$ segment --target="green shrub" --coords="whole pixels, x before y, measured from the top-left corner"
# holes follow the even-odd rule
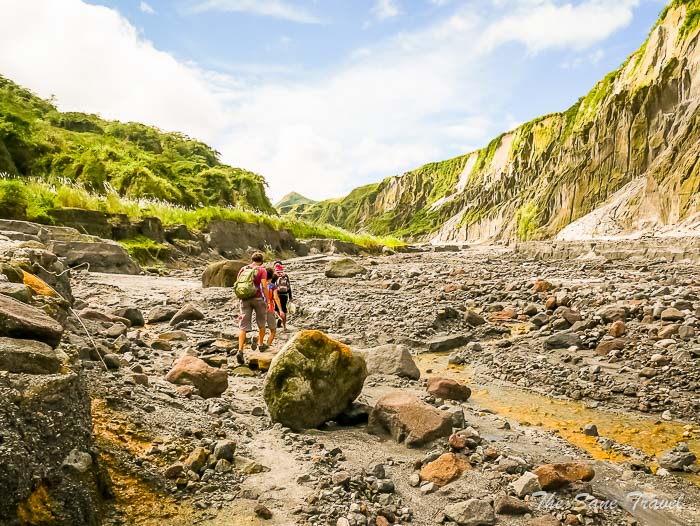
[[[26,219],[27,213],[28,200],[24,185],[21,181],[16,180],[0,179],[0,217],[7,219]]]
[[[168,247],[163,244],[157,243],[150,239],[140,235],[133,238],[119,241],[120,244],[125,247],[131,257],[143,265],[147,265],[159,262],[166,258],[168,254]]]

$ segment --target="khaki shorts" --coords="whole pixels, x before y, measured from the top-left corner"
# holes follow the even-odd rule
[[[274,311],[268,311],[267,314],[267,327],[272,331],[276,331],[277,325],[277,319]]]
[[[249,332],[252,330],[252,318],[253,312],[255,312],[256,322],[259,329],[262,329],[266,327],[267,314],[267,306],[262,298],[255,298],[240,300],[240,314],[239,318],[240,322],[240,329]]]

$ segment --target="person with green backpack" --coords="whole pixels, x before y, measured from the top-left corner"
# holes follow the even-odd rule
[[[236,357],[239,363],[244,363],[244,357],[243,352],[248,332],[252,331],[252,316],[255,312],[258,329],[258,346],[262,347],[264,343],[267,315],[267,306],[262,292],[267,290],[267,270],[263,267],[264,255],[258,251],[252,254],[250,264],[243,267],[239,272],[233,289],[240,302],[240,327],[238,352]]]

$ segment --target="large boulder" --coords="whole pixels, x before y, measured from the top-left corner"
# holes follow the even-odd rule
[[[355,277],[355,276],[364,274],[368,271],[363,267],[350,258],[345,258],[329,262],[325,272],[326,277],[333,278],[346,278]]]
[[[186,355],[175,362],[172,368],[165,377],[166,380],[174,384],[181,385],[190,385],[195,387],[203,398],[210,398],[219,396],[228,388],[228,375],[224,370],[212,367],[202,360],[194,356]]]
[[[202,276],[202,284],[203,288],[214,287],[231,287],[235,284],[239,270],[248,264],[247,262],[238,260],[223,260],[209,265],[205,270]]]
[[[354,354],[348,347],[318,331],[301,331],[294,336],[273,359],[264,385],[264,397],[272,420],[295,430],[300,430],[317,427],[327,421],[334,419],[348,408],[361,392],[367,373],[367,368],[363,358]]]
[[[661,454],[658,461],[660,466],[666,469],[674,471],[683,471],[685,468],[694,464],[696,460],[696,455],[690,451],[686,442],[680,442],[673,448]]]
[[[5,336],[13,338],[38,340],[54,347],[58,345],[64,330],[62,325],[37,308],[23,303],[7,296],[0,295],[0,336]]]
[[[97,238],[93,240],[74,240],[64,241],[54,240],[49,242],[48,247],[50,251],[63,258],[67,266],[72,267],[87,263],[90,271],[98,272],[135,275],[141,272],[139,265],[131,258],[123,246],[113,241],[101,240]]]
[[[357,351],[365,360],[367,365],[368,374],[373,374],[394,375],[408,378],[416,380],[420,378],[420,371],[413,359],[407,347],[403,345],[388,344],[373,348]]]
[[[7,371],[13,373],[40,374],[54,374],[59,372],[61,367],[61,362],[56,352],[51,347],[44,343],[31,340],[20,340],[0,337],[0,370]]]
[[[419,447],[441,437],[447,437],[451,434],[453,422],[451,415],[447,412],[441,411],[419,399],[415,396],[401,391],[395,391],[387,394],[378,400],[369,417],[368,430],[373,434],[389,433],[398,442],[404,442],[409,447]]]

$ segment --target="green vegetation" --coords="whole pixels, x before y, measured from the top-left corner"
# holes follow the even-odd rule
[[[519,241],[526,241],[534,238],[538,228],[538,219],[539,211],[537,205],[533,202],[529,202],[520,208],[516,214],[517,230],[517,236]]]
[[[120,244],[126,248],[130,256],[142,265],[147,265],[159,262],[168,254],[168,249],[167,245],[157,243],[150,239],[140,235],[134,238],[119,241]]]
[[[671,9],[675,9],[682,6],[686,6],[687,11],[683,23],[679,29],[678,38],[679,41],[684,40],[696,30],[700,24],[700,0],[674,0],[664,8],[660,14],[658,22],[654,28],[663,23],[668,13]]]
[[[196,208],[189,208],[159,200],[146,198],[136,199],[121,196],[112,189],[101,195],[92,192],[80,184],[67,182],[51,184],[39,179],[17,179],[0,177],[0,205],[5,196],[11,196],[11,203],[27,203],[25,219],[42,223],[52,223],[48,211],[58,208],[77,208],[100,211],[110,214],[125,214],[130,220],[135,221],[148,217],[157,217],[165,226],[182,224],[195,231],[204,231],[212,221],[219,220],[258,224],[263,224],[277,230],[287,229],[298,239],[319,238],[332,238],[354,243],[370,248],[385,245],[395,247],[404,243],[393,237],[380,238],[366,234],[355,234],[338,227],[291,217],[284,217],[256,212],[237,207],[208,206]],[[154,246],[143,244],[149,242],[141,240],[141,243],[134,243],[132,248],[146,254],[156,254]],[[0,210],[10,209],[2,206]]]
[[[217,206],[233,206],[271,214],[276,213],[265,193],[266,182],[262,176],[243,169],[221,164],[218,153],[205,144],[178,133],[167,133],[139,123],[125,123],[104,120],[97,116],[73,112],[61,113],[49,102],[43,100],[0,75],[0,171],[18,177],[35,177],[54,183],[78,183],[95,194],[115,193],[131,199],[150,198],[187,207],[200,205]]]
[[[6,181],[0,188],[0,218],[12,219],[10,218],[22,219],[26,218],[28,202],[26,194],[22,182],[18,181]]]

